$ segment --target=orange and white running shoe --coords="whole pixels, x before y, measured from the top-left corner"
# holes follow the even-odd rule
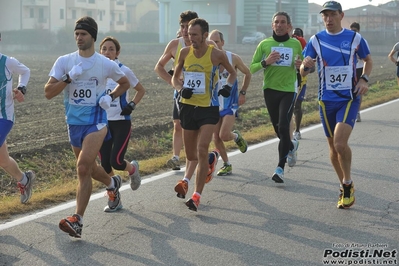
[[[175,188],[175,192],[177,192],[177,197],[184,199],[186,194],[187,194],[188,188],[188,183],[186,182],[187,181],[181,180],[176,184]]]
[[[221,153],[217,150],[213,150],[215,151],[210,152],[208,156],[209,160],[209,168],[207,177],[205,183],[208,183],[213,179],[214,173],[216,169],[217,164],[220,154]]]
[[[186,206],[191,210],[193,211],[197,211],[198,208],[200,203],[200,196],[194,193],[190,199],[186,202]]]
[[[63,219],[59,222],[59,228],[63,231],[67,233],[71,236],[77,238],[81,238],[81,236],[83,224],[80,223],[80,219],[78,215],[76,214],[72,215],[74,216],[68,216],[67,218]]]

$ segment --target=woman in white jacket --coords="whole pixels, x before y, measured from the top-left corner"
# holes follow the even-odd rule
[[[128,91],[113,100],[109,109],[107,109],[107,113],[108,127],[112,138],[104,142],[100,150],[101,164],[107,173],[111,176],[114,174],[113,169],[121,171],[127,171],[131,180],[130,181],[131,190],[137,190],[141,183],[141,179],[139,173],[139,166],[138,162],[134,160],[130,162],[124,159],[131,133],[131,114],[135,107],[141,100],[145,93],[145,89],[141,84],[131,69],[121,63],[118,59],[120,52],[120,45],[116,38],[109,36],[103,39],[100,44],[100,53],[111,60],[118,64],[120,68],[124,73],[130,82],[130,86],[134,88],[136,92],[132,100],[129,100],[129,93]],[[108,93],[112,91],[117,84],[112,80],[108,78],[106,92]],[[103,210],[107,212],[111,211],[108,207]]]

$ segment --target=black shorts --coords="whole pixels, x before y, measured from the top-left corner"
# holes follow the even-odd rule
[[[201,107],[190,105],[180,103],[180,115],[181,125],[183,129],[188,130],[198,130],[202,126],[208,124],[216,125],[218,122],[220,117],[219,114],[219,106]]]

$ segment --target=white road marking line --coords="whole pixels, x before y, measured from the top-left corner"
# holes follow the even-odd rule
[[[47,216],[66,209],[71,208],[76,206],[76,201],[74,200],[69,202],[53,207],[49,209],[13,220],[0,225],[0,231],[8,229],[24,223],[30,222],[36,219]],[[152,182],[174,175],[176,171],[169,171],[164,173],[147,178],[143,179],[141,184],[143,185]],[[257,149],[264,146],[269,145],[278,141],[279,140],[276,138],[257,144],[249,146],[247,150],[252,150]],[[394,103],[399,101],[398,99],[392,101],[375,106],[366,109],[360,112],[363,113],[368,112],[381,107]],[[90,201],[105,197],[104,196],[104,192],[101,192],[94,194],[90,197]],[[322,126],[321,123],[317,125],[311,126],[303,129],[302,132],[304,133],[309,131],[314,130]],[[228,157],[234,156],[242,153],[238,150],[233,152],[228,153]],[[129,184],[121,186],[120,191],[131,189]],[[179,171],[184,171],[186,167],[184,167]]]

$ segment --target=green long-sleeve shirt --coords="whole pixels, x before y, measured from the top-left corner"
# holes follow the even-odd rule
[[[254,53],[250,67],[250,70],[252,74],[262,69],[261,61],[267,58],[272,51],[278,51],[280,54],[280,60],[273,64],[268,66],[264,70],[264,79],[262,89],[272,89],[287,92],[296,92],[296,83],[297,77],[295,63],[295,58],[299,55],[301,59],[303,59],[302,52],[302,47],[300,43],[297,39],[291,38],[284,42],[278,42],[273,39],[273,37],[269,37],[260,43]]]

